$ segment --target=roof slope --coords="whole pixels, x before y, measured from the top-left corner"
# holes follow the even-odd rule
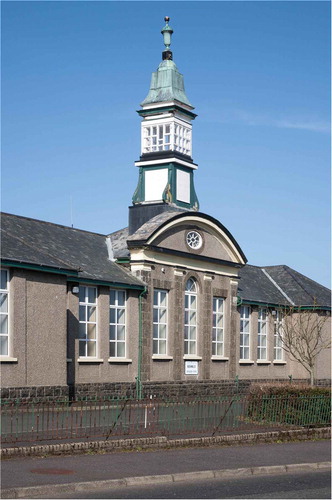
[[[1,218],[1,227],[2,243],[1,247],[2,259],[17,262],[74,271],[78,273],[77,277],[126,285],[134,285],[143,287],[143,283],[114,262],[109,259],[106,235],[85,231],[25,217],[2,213]]]
[[[331,294],[330,290],[285,265],[259,267],[250,265],[247,265],[238,271],[240,278],[238,293],[242,300],[265,304],[284,305],[300,305],[304,306],[317,304],[319,306],[329,307],[331,304]]]

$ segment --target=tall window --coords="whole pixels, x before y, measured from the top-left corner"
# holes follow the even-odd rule
[[[283,352],[281,336],[282,336],[282,313],[280,310],[276,310],[276,314],[274,317],[274,360],[278,361],[282,361],[283,359]]]
[[[224,356],[224,298],[219,298],[213,297],[213,316],[212,339],[212,356]]]
[[[266,308],[258,308],[258,331],[257,354],[257,360],[267,360],[267,329],[268,327],[267,322],[268,312]]]
[[[126,291],[122,290],[110,290],[110,357],[126,357],[126,327],[125,323],[126,319]]]
[[[0,289],[0,355],[5,356],[9,356],[9,340],[8,317],[8,294],[9,290],[8,285],[9,280],[8,277],[8,270],[1,270]]]
[[[249,360],[250,358],[250,306],[241,306],[240,313],[240,360]]]
[[[196,283],[194,279],[190,278],[186,283],[185,292],[185,313],[184,336],[184,355],[197,355],[197,287]]]
[[[97,288],[89,286],[80,286],[79,289],[79,357],[96,357],[97,353]]]
[[[154,290],[153,315],[153,354],[160,355],[167,354],[167,307],[168,293],[163,290]]]

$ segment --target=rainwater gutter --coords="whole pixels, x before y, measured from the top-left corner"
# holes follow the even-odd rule
[[[138,372],[136,378],[135,376],[136,382],[136,396],[139,401],[143,396],[142,392],[142,388],[141,373],[142,365],[143,343],[143,334],[142,311],[142,301],[143,297],[147,292],[146,286],[143,291],[139,295],[139,331],[138,354],[138,366],[137,370]]]

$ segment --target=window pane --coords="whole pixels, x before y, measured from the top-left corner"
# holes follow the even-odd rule
[[[5,334],[9,333],[8,332],[8,316],[6,315],[0,315],[0,333]]]
[[[217,354],[218,356],[222,356],[223,354],[223,345],[221,343],[217,343],[219,344],[216,344],[217,348]]]
[[[158,342],[157,340],[153,340],[153,354],[159,354],[158,349]]]
[[[224,317],[220,316],[218,317],[217,318],[217,325],[219,328],[223,328],[223,318]]]
[[[159,318],[159,322],[162,323],[166,323],[166,309],[162,309],[158,312],[160,312]]]
[[[0,312],[5,313],[9,312],[8,311],[8,295],[6,294],[0,294]]]
[[[189,342],[189,354],[196,354],[196,343],[194,342]]]
[[[123,342],[119,342],[117,345],[117,356],[120,357],[125,357],[125,343]]]
[[[112,308],[110,310],[110,323],[113,323],[114,325],[115,321],[115,316],[116,310]]]
[[[160,305],[158,303],[158,299],[159,293],[156,291],[154,291],[154,300],[153,304],[156,306]]]
[[[159,343],[159,354],[166,354],[166,340],[161,340]]]
[[[120,340],[125,340],[125,327],[123,326],[118,326],[117,329],[117,339]]]
[[[189,328],[186,326],[185,325],[184,332],[184,338],[187,339],[188,339],[188,337],[189,331],[188,333]]]
[[[82,286],[80,286],[79,289],[79,302],[85,302],[86,287]]]
[[[111,325],[110,328],[110,340],[115,340],[116,329],[115,325]]]
[[[115,305],[116,295],[116,291],[114,290],[110,290],[110,305]]]
[[[160,295],[160,306],[165,307],[167,306],[167,293],[165,292],[161,292]]]
[[[95,322],[96,320],[96,307],[92,306],[88,306],[88,320],[91,321]]]
[[[196,325],[196,312],[190,312],[190,325]]]
[[[153,321],[154,323],[158,323],[159,316],[159,312],[158,309],[153,309]]]
[[[4,356],[8,356],[8,337],[6,336],[0,336],[0,355]]]
[[[160,325],[159,328],[159,337],[163,339],[167,338],[166,337],[166,325]]]
[[[125,322],[125,313],[124,309],[118,309],[117,312],[117,320],[118,324],[124,324]]]
[[[124,306],[125,304],[125,291],[118,291],[118,305],[120,306]]]
[[[96,355],[96,343],[94,342],[88,342],[87,344],[88,352],[88,356],[95,357]]]
[[[79,321],[86,321],[86,307],[84,306],[79,306]]]
[[[190,308],[192,309],[196,309],[196,297],[195,295],[191,295],[190,298]]]
[[[154,324],[153,327],[153,336],[154,338],[158,338],[159,334],[158,336],[159,329],[158,324]]]
[[[110,357],[115,357],[115,344],[116,346],[115,342],[111,342],[110,345]]]
[[[196,327],[190,327],[190,338],[191,340],[195,340],[196,338]]]
[[[96,325],[94,324],[88,324],[88,338],[91,339],[96,339]]]
[[[0,287],[2,290],[7,290],[8,286],[7,282],[7,278],[8,274],[6,270],[1,270],[1,274]]]
[[[92,287],[89,287],[88,290],[88,302],[91,303],[95,303],[96,301],[96,288]]]

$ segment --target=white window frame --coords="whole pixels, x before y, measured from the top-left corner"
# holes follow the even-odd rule
[[[213,312],[212,335],[212,356],[224,357],[224,317],[225,303],[225,299],[221,297],[213,297]]]
[[[160,289],[154,289],[153,300],[153,348],[152,346],[153,355],[164,355],[164,356],[168,354],[168,291]],[[165,296],[165,305],[163,305],[162,297]],[[164,336],[162,336],[162,331],[164,331]]]
[[[250,349],[251,327],[251,307],[243,304],[240,308],[240,361],[246,361],[250,360],[251,348]],[[244,356],[246,349],[247,355]]]
[[[117,358],[126,359],[127,351],[127,294],[126,290],[110,289],[109,298],[110,315],[109,330],[109,355],[110,359]],[[124,299],[119,301],[120,293],[123,298]],[[112,294],[114,294],[114,304],[112,301]],[[122,353],[118,352],[123,348]]]
[[[274,344],[273,355],[274,361],[284,361],[284,351],[282,345],[282,341],[280,337],[280,334],[282,337],[283,316],[282,311],[278,309],[275,311],[276,313],[274,316]]]
[[[93,359],[97,358],[98,348],[98,291],[97,287],[93,286],[85,285],[79,285],[79,330],[80,328],[79,337],[79,358],[84,358]],[[92,290],[90,289],[95,289],[95,302],[89,302],[89,294],[88,290]],[[89,339],[88,330],[89,332],[89,326],[94,326],[95,336]],[[89,311],[93,308],[95,309],[95,320],[91,320],[88,316]],[[95,344],[94,355],[88,354],[89,350],[88,348],[89,344]],[[85,290],[84,297],[84,301],[80,301],[81,293],[83,289]],[[84,355],[81,351],[81,345],[85,345],[84,351]],[[81,331],[85,329],[85,337],[81,336]],[[82,311],[84,311],[83,315],[85,319],[81,319],[81,315]]]
[[[188,356],[192,355],[197,356],[197,325],[198,303],[197,283],[195,279],[189,278],[186,283],[185,290],[185,306],[184,310],[185,314],[184,325],[184,355]],[[191,306],[196,303],[196,308]],[[188,284],[191,283],[191,286]]]
[[[257,360],[262,361],[267,361],[267,352],[268,330],[268,309],[263,307],[258,307],[258,325],[257,348]]]
[[[10,342],[10,335],[9,312],[9,271],[6,269],[1,269],[1,273],[6,275],[5,281],[7,286],[4,288],[0,285],[0,323],[1,327],[0,334],[1,339],[7,340],[7,347],[6,352],[0,352],[0,356],[9,358],[11,349]],[[5,327],[2,331],[2,328],[5,324]],[[5,307],[2,306],[5,305]]]

